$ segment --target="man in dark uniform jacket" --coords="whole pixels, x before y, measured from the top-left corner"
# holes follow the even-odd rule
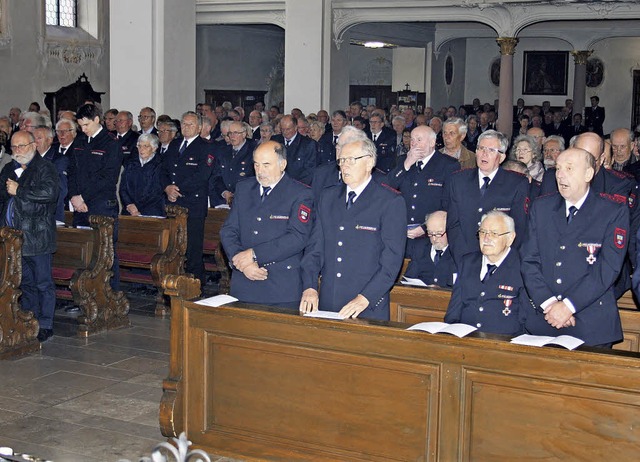
[[[402,197],[396,192],[373,181],[371,173],[376,163],[376,147],[369,139],[350,143],[344,146],[337,160],[342,172],[344,185],[328,188],[322,194],[318,205],[312,237],[303,259],[303,295],[299,310],[306,313],[317,309],[337,312],[344,317],[358,317],[389,320],[389,292],[402,266],[406,235],[406,211]],[[321,290],[318,296],[318,278],[322,274]]]
[[[115,121],[116,127],[116,137],[120,147],[124,162],[131,158],[137,158],[136,144],[139,136],[139,133],[133,131],[132,129],[133,120],[132,113],[128,111],[120,111],[117,116]]]
[[[231,295],[244,302],[298,308],[302,293],[301,264],[303,252],[311,233],[313,222],[312,212],[313,200],[311,188],[292,179],[285,173],[286,163],[286,152],[281,144],[270,141],[257,147],[253,155],[256,177],[238,182],[233,207],[220,233],[222,243],[233,269],[231,281]]]
[[[460,264],[458,275],[444,320],[448,323],[462,323],[472,325],[482,332],[510,335],[518,335],[524,332],[525,317],[531,306],[520,272],[520,258],[517,250],[511,248],[515,238],[515,224],[513,219],[503,212],[491,211],[483,216],[478,232],[481,250],[464,255]]]
[[[53,164],[43,159],[36,151],[35,140],[32,134],[26,131],[19,131],[13,135],[11,140],[13,161],[5,165],[0,174],[0,225],[12,227],[22,231],[22,276],[20,288],[22,292],[21,304],[24,309],[32,311],[39,324],[38,340],[44,342],[53,335],[53,321],[56,299],[54,282],[52,276],[52,255],[56,249],[56,237],[55,216],[56,202],[59,192],[57,171]]]
[[[446,288],[452,288],[454,281],[453,281],[456,268],[449,248],[446,230],[446,212],[442,211],[436,211],[427,216],[426,221],[427,235],[429,239],[420,239],[416,241],[419,245],[414,246],[414,252],[409,256],[410,260],[409,264],[405,273],[405,277],[421,279],[426,285],[435,285]]]
[[[635,236],[640,228],[640,210],[637,205],[638,185],[634,178],[627,174],[610,169],[603,168],[604,158],[604,146],[602,138],[593,132],[589,132],[579,135],[574,142],[574,147],[586,150],[595,158],[595,174],[591,182],[590,188],[597,194],[604,193],[626,201],[629,209],[630,229],[631,236]],[[636,259],[637,243],[635,239],[630,239],[628,246],[628,257],[625,261],[623,268],[615,285],[615,294],[617,299],[632,287],[631,276]],[[557,192],[556,169],[550,169],[545,172],[541,188],[541,195]]]
[[[117,218],[119,214],[119,207],[116,195],[116,188],[122,163],[122,154],[118,143],[112,136],[100,123],[100,109],[92,104],[85,104],[79,108],[76,115],[78,124],[86,136],[77,144],[69,160],[68,173],[68,181],[70,201],[74,211],[73,218],[73,226],[89,226],[89,215],[101,215],[114,218],[113,242],[115,249],[118,233]],[[114,253],[113,274],[111,285],[114,290],[119,290],[119,264],[116,252]]]
[[[282,134],[273,136],[273,140],[285,145],[287,153],[287,174],[293,178],[310,186],[313,177],[313,173],[316,165],[316,142],[308,137],[298,134],[297,129],[297,119],[291,115],[285,115],[280,122]]]
[[[387,183],[402,193],[406,203],[408,227],[407,232],[407,256],[411,253],[416,240],[424,239],[425,233],[425,227],[421,226],[426,215],[442,208],[442,201],[445,184],[454,172],[460,169],[460,164],[453,158],[435,150],[436,134],[429,126],[418,126],[411,131],[411,148],[406,157],[400,157],[405,160],[399,163],[387,176]]]
[[[392,170],[396,164],[396,142],[397,140],[395,131],[389,127],[385,127],[383,119],[377,112],[370,116],[369,122],[371,127],[371,138],[377,149],[377,162],[376,167],[386,173]]]
[[[587,107],[584,109],[585,115],[585,125],[588,130],[596,133],[601,136],[603,136],[603,125],[605,118],[605,110],[603,107],[599,107],[599,96],[592,96],[590,99],[591,103],[591,107]]]
[[[217,149],[219,166],[219,172],[212,172],[217,177],[214,178],[211,186],[217,195],[225,200],[227,204],[231,204],[235,190],[237,182],[250,176],[254,176],[253,161],[252,156],[254,148],[254,144],[251,140],[247,140],[245,131],[241,122],[232,122],[227,133],[231,143]]]
[[[162,171],[160,177],[161,184],[169,202],[184,207],[188,209],[187,229],[186,270],[200,280],[203,287],[205,282],[203,255],[204,223],[208,210],[208,182],[214,163],[213,146],[198,135],[201,129],[201,117],[194,112],[190,111],[183,114],[181,121],[183,138],[173,140],[163,159]]]
[[[516,239],[514,244],[516,248],[524,234],[528,204],[529,184],[525,176],[502,169],[500,165],[506,156],[508,141],[504,135],[493,130],[489,130],[479,135],[476,153],[478,168],[461,170],[452,175],[446,185],[443,200],[443,207],[448,211],[447,226],[449,242],[455,261],[459,262],[462,255],[477,249],[477,231],[482,215],[492,210],[504,211],[515,220]]]
[[[586,150],[571,148],[560,154],[556,162],[559,193],[537,198],[530,212],[527,237],[522,246],[522,275],[535,309],[527,314],[526,330],[535,335],[571,335],[581,339],[588,345],[609,347],[622,338],[622,330],[613,287],[625,258],[629,236],[629,213],[623,197],[618,203],[613,196],[598,194],[588,185],[595,172],[595,159]]]

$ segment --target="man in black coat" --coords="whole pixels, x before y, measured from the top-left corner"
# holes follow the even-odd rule
[[[131,112],[127,111],[120,111],[116,117],[115,123],[116,127],[116,138],[119,144],[123,160],[126,161],[131,158],[136,158],[137,156],[136,145],[139,134],[131,129],[133,124],[133,117]]]
[[[396,163],[396,134],[394,130],[385,126],[382,118],[377,112],[370,116],[369,122],[371,129],[371,138],[376,146],[377,152],[377,162],[376,167],[385,173],[387,173],[395,167]]]
[[[276,135],[271,139],[284,145],[287,152],[287,173],[293,178],[308,185],[312,183],[313,174],[316,164],[316,142],[308,137],[298,134],[297,127],[297,119],[291,115],[285,115],[281,120],[280,124],[282,135]]]
[[[591,103],[591,107],[587,107],[584,109],[585,115],[585,125],[589,131],[593,131],[603,137],[603,125],[605,118],[605,109],[599,106],[599,96],[592,96],[590,99]]]
[[[22,280],[20,289],[22,290],[22,307],[33,312],[39,323],[38,341],[44,342],[53,335],[53,317],[55,309],[55,286],[52,275],[52,255],[56,249],[56,236],[55,213],[58,194],[58,174],[54,165],[37,154],[34,135],[26,131],[19,131],[12,136],[13,161],[5,166],[0,174],[0,199],[2,203],[1,226],[8,226],[21,230],[23,234],[22,255]]]

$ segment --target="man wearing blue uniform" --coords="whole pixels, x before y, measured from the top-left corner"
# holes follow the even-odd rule
[[[513,219],[503,212],[491,211],[483,216],[478,232],[480,250],[465,255],[460,263],[458,276],[444,320],[448,323],[463,323],[477,327],[479,331],[499,334],[516,335],[523,333],[526,313],[531,307],[520,272],[520,259],[517,250],[511,248],[515,238],[515,224]]]
[[[514,244],[517,248],[525,229],[529,201],[528,196],[529,184],[525,176],[502,169],[500,165],[505,159],[509,141],[503,134],[493,130],[487,130],[479,136],[476,151],[477,168],[461,170],[452,175],[446,185],[443,205],[448,213],[447,231],[454,258],[458,263],[464,254],[477,250],[477,232],[481,216],[491,210],[503,211],[512,217],[515,222],[516,239]]]
[[[186,271],[193,274],[204,286],[205,280],[203,253],[204,227],[205,220],[208,210],[208,181],[215,163],[212,145],[199,136],[201,128],[201,116],[194,112],[190,111],[182,115],[181,125],[183,138],[173,140],[163,158],[162,170],[160,174],[161,184],[169,202],[188,209],[187,230]]]
[[[419,245],[414,247],[414,252],[409,256],[410,261],[404,276],[410,278],[416,278],[421,280],[426,284],[449,288],[453,286],[456,267],[448,244],[448,240],[446,232],[446,212],[440,210],[432,213],[426,217],[426,226],[428,239],[418,239]]]
[[[429,126],[418,126],[411,131],[411,148],[403,162],[401,163],[388,174],[387,179],[388,184],[401,192],[406,202],[408,227],[407,232],[407,256],[413,253],[415,246],[419,246],[419,242],[425,239],[425,228],[423,222],[425,216],[437,210],[441,210],[444,187],[454,171],[460,170],[460,164],[455,159],[436,150],[436,134]]]
[[[273,140],[281,143],[285,145],[287,153],[287,174],[294,179],[310,185],[313,177],[313,173],[316,166],[316,142],[312,139],[306,136],[300,135],[297,131],[297,119],[291,115],[285,115],[280,122],[282,134],[273,136]]]
[[[538,198],[534,203],[529,216],[528,233],[522,247],[522,274],[526,287],[535,307],[526,317],[526,330],[535,335],[571,335],[581,339],[588,345],[607,347],[622,339],[620,319],[614,293],[614,283],[623,264],[629,237],[629,212],[624,200],[616,201],[614,196],[595,193],[589,186],[595,171],[595,158],[583,149],[571,148],[560,154],[555,165],[559,193]]]
[[[227,204],[231,204],[234,196],[236,185],[239,181],[248,177],[254,176],[252,153],[253,155],[254,145],[253,141],[246,138],[246,133],[241,122],[231,122],[227,133],[231,143],[217,148],[218,159],[220,169],[218,173],[214,172],[213,188],[218,196],[223,198]],[[223,124],[223,133],[225,128]]]
[[[338,312],[343,317],[359,317],[384,320],[389,320],[389,292],[400,270],[403,259],[406,235],[406,211],[404,200],[397,192],[372,180],[372,170],[376,163],[376,147],[370,139],[345,144],[337,158],[337,163],[340,167],[344,184],[328,188],[322,193],[318,205],[312,238],[303,260],[303,295],[300,305],[301,313],[322,310]],[[318,295],[318,279],[321,274],[322,282]]]
[[[298,307],[302,292],[301,263],[303,252],[312,230],[313,196],[309,187],[292,179],[285,171],[287,163],[285,150],[281,144],[271,141],[258,146],[253,155],[256,177],[242,181],[237,184],[233,207],[221,230],[221,241],[233,268],[231,283],[231,295],[244,302],[282,306],[294,308]]]
[[[122,156],[118,142],[111,135],[100,123],[101,112],[99,108],[92,104],[86,104],[80,107],[76,115],[78,124],[86,136],[74,149],[69,160],[68,173],[68,187],[71,204],[73,208],[73,226],[89,226],[89,215],[101,215],[114,218],[113,242],[115,250],[118,233],[118,224],[119,206],[116,195],[116,188],[122,163]],[[110,283],[114,290],[119,290],[119,264],[117,255],[114,251],[113,276]]]
[[[396,134],[394,130],[384,125],[384,118],[377,113],[375,113],[369,117],[369,123],[371,127],[371,138],[377,149],[377,162],[376,167],[385,173],[387,173],[395,167],[397,158],[396,155]]]

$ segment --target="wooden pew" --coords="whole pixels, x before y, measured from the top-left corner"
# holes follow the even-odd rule
[[[237,303],[217,308],[205,307],[179,297],[191,298],[197,291],[188,287],[196,284],[182,277],[165,281],[172,298],[171,355],[169,376],[163,383],[164,392],[160,412],[161,431],[168,438],[184,431],[195,446],[224,456],[254,460],[429,461],[483,460],[502,461],[525,460],[636,460],[640,446],[640,433],[636,430],[640,400],[640,354],[625,352],[599,352],[586,347],[571,352],[561,348],[538,348],[509,344],[508,337],[473,333],[467,338],[405,331],[406,324],[353,320],[339,321],[304,318],[295,311]]]
[[[205,222],[204,243],[204,254],[212,257],[214,262],[205,261],[205,270],[209,272],[219,272],[221,277],[218,283],[218,292],[221,294],[228,294],[230,289],[230,272],[227,259],[222,247],[220,239],[220,230],[226,219],[229,213],[229,209],[223,209],[209,208],[207,217]]]
[[[21,309],[18,299],[21,294],[20,288],[22,272],[21,257],[22,233],[18,230],[3,226],[0,230],[0,359],[7,359],[40,350],[40,344],[37,340],[39,325],[32,312]]]
[[[128,315],[130,304],[123,291],[113,291],[110,285],[112,274],[111,268],[113,263],[113,218],[101,216],[91,216],[89,220],[92,229],[81,229],[66,227],[57,227],[57,250],[53,257],[53,277],[57,286],[56,297],[74,301],[84,313],[78,317],[78,335],[84,337],[105,330],[130,326]]]
[[[185,208],[169,204],[166,209],[167,218],[120,216],[116,249],[119,258],[120,278],[123,281],[154,285],[158,290],[156,301],[156,316],[162,316],[168,314],[169,302],[162,287],[162,281],[165,276],[184,274],[187,234],[187,212]],[[148,269],[149,273],[131,271],[133,269]]]
[[[392,289],[390,299],[390,320],[412,324],[433,321],[443,321],[450,298],[451,292],[445,289],[433,288],[415,287],[397,284]],[[624,338],[621,343],[614,345],[614,349],[626,351],[640,352],[640,310],[626,308],[633,303],[631,292],[626,292],[618,302]]]

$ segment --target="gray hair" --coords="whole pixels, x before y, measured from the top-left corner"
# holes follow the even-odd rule
[[[377,161],[377,148],[373,141],[364,135],[364,138],[354,138],[350,141],[342,145],[343,149],[347,145],[354,144],[358,144],[363,156],[371,156],[374,161],[374,165]]]
[[[184,113],[183,113],[181,117],[181,122],[187,116],[192,116],[196,118],[198,126],[201,127],[202,125],[202,118],[201,114],[197,113],[193,111],[188,111]]]
[[[259,129],[265,128],[269,128],[269,129],[273,135],[275,132],[274,126],[270,123],[268,122],[264,122],[260,124]]]
[[[443,122],[443,128],[448,125],[454,125],[458,128],[458,133],[462,135],[466,135],[468,128],[464,120],[460,118],[456,117],[452,117],[454,118],[450,118]]]
[[[36,127],[35,126],[35,130],[44,130],[44,133],[47,139],[53,140],[54,136],[54,132],[52,128],[45,125],[41,125]]]
[[[546,137],[544,142],[543,143],[543,147],[550,141],[556,141],[559,145],[560,152],[561,150],[562,152],[565,148],[565,140],[563,137],[556,135],[551,135],[547,137]]]
[[[404,116],[398,115],[393,117],[392,122],[399,121],[400,121],[404,124],[406,124],[406,120]]]
[[[509,145],[509,141],[507,137],[503,134],[495,130],[487,130],[478,136],[478,144],[484,139],[495,139],[499,141],[500,145],[500,149],[501,153],[506,153]]]
[[[163,122],[159,122],[158,124],[158,128],[162,127],[160,126],[165,126],[169,128],[169,130],[175,133],[177,133],[178,129],[176,124],[172,121],[167,121]]]
[[[343,128],[340,135],[338,139],[338,144],[341,148],[345,145],[351,143],[351,142],[367,140],[368,138],[366,134],[361,130],[349,125]]]
[[[508,231],[515,234],[515,222],[513,218],[507,214],[501,211],[496,210],[492,210],[484,214],[481,218],[481,225],[486,218],[492,217],[496,217],[501,218],[506,226]]]
[[[151,133],[144,133],[139,136],[136,145],[138,145],[142,142],[147,142],[153,147],[154,151],[157,150],[160,144],[159,142],[159,138],[155,135]]]
[[[21,119],[31,121],[32,123],[35,127],[40,126],[46,126],[46,122],[45,117],[40,114],[36,112],[24,112]]]
[[[527,135],[519,135],[514,141],[511,149],[510,154],[513,159],[517,159],[516,151],[517,149],[517,145],[522,142],[526,142],[529,146],[532,151],[532,161],[536,161],[540,159],[540,151],[537,142],[531,136]]]
[[[77,130],[77,126],[76,122],[71,119],[66,118],[62,118],[57,121],[56,126],[55,125],[56,130],[59,129],[62,124],[69,124],[72,129]]]
[[[321,134],[324,134],[326,126],[325,124],[321,122],[316,120],[317,121],[312,121],[309,125],[310,128],[315,126],[316,127],[321,131]],[[343,131],[344,133],[344,129],[343,127]]]

